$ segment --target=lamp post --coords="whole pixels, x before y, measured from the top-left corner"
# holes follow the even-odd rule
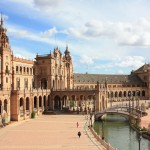
[[[131,92],[128,93],[129,99],[129,115],[130,113],[130,100]]]
[[[93,115],[91,111],[90,115],[91,127],[93,126],[92,123],[92,115]]]
[[[102,122],[102,140],[104,140],[104,128],[103,119]]]
[[[140,150],[140,145],[141,139],[141,135],[140,130],[138,134],[138,138],[139,150]]]
[[[96,107],[96,102],[95,97],[95,93],[93,94],[94,106],[94,113],[95,115]]]

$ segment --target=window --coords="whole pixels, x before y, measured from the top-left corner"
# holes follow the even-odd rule
[[[16,66],[16,73],[18,73],[18,66]]]
[[[29,68],[27,68],[27,74],[29,74]]]
[[[8,83],[8,77],[6,77],[6,83]]]
[[[26,72],[26,68],[24,66],[24,75]]]
[[[20,74],[22,74],[22,67],[20,67]]]
[[[28,78],[24,78],[24,88],[28,88]]]
[[[6,67],[5,73],[9,73],[8,66],[7,64]]]
[[[32,68],[30,68],[30,75],[32,75]]]
[[[20,78],[16,78],[16,87],[17,89],[20,88]]]

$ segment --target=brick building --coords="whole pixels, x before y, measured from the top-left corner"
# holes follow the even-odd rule
[[[9,39],[6,33],[7,31],[4,27],[3,23],[3,19],[1,16],[0,25],[0,113],[2,118],[4,114],[7,116],[7,123],[11,120],[18,120],[30,118],[32,111],[35,111],[38,116],[46,109],[50,109],[52,110],[57,109],[62,110],[67,108],[70,109],[78,109],[81,111],[89,110],[92,111],[94,110],[99,111],[111,106],[111,103],[117,101],[127,101],[131,97],[141,99],[150,99],[150,65],[146,64],[141,67],[129,75],[111,75],[89,74],[79,74],[73,72],[73,64],[69,50],[67,45],[64,54],[56,47],[52,53],[45,55],[36,55],[35,61],[19,58],[15,57],[10,47]]]

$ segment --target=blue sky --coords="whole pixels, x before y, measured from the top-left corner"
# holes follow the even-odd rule
[[[16,56],[23,57],[34,60],[36,54],[47,54],[54,50],[57,45],[63,54],[67,43],[71,53],[74,65],[74,72],[80,73],[105,74],[128,74],[133,70],[135,70],[144,64],[150,62],[150,1],[148,0],[25,0],[0,0],[0,10],[3,14],[10,41],[11,48]]]

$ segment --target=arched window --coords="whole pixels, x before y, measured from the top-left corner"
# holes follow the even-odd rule
[[[16,73],[18,73],[18,66],[16,66]]]
[[[27,97],[26,100],[26,110],[29,110],[29,97]]]
[[[7,113],[7,104],[8,104],[6,99],[5,101],[4,99],[4,109]]]
[[[116,93],[115,91],[115,97],[119,96],[118,95],[117,91]]]
[[[6,83],[8,83],[8,77],[6,77]]]
[[[37,97],[35,95],[34,100],[34,108],[37,108]]]
[[[122,97],[122,92],[120,90],[119,95],[119,97]]]
[[[128,96],[127,95],[127,92],[125,90],[124,92],[124,97]]]
[[[42,107],[42,98],[43,97],[39,96],[39,107]]]
[[[20,74],[22,74],[22,67],[20,67]]]
[[[145,95],[145,91],[143,89],[142,93],[142,97],[146,96]]]

